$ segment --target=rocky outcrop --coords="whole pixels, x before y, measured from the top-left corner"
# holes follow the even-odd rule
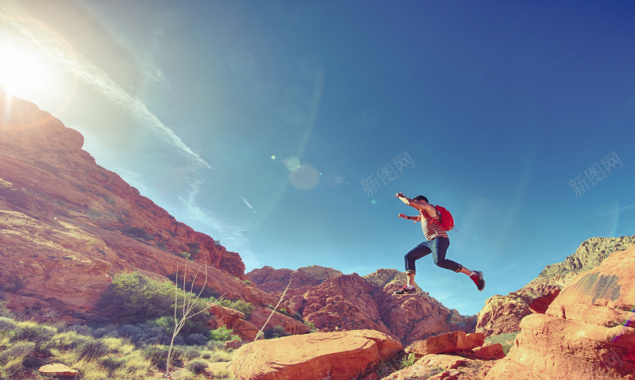
[[[442,334],[423,340],[417,341],[406,347],[404,352],[414,354],[417,358],[435,354],[455,354],[466,358],[491,360],[492,359],[500,359],[505,356],[501,344],[496,344],[484,346],[485,338],[484,334],[480,333],[475,333],[467,334],[461,331]]]
[[[528,373],[527,378],[543,379],[560,378],[578,378],[631,379],[635,378],[635,329],[631,323],[635,318],[635,279],[632,275],[632,270],[635,266],[635,245],[626,251],[614,252],[597,267],[579,275],[566,286],[550,305],[545,314],[535,314],[525,317],[520,324],[521,331],[507,357],[495,365],[488,374],[487,379],[506,379],[516,373]]]
[[[450,310],[421,290],[413,295],[396,296],[392,293],[406,282],[405,274],[399,271],[383,269],[364,277],[354,274],[332,276],[337,272],[326,270],[314,270],[314,273],[328,273],[319,279],[314,277],[306,278],[305,272],[285,270],[280,270],[280,275],[268,268],[263,271],[254,271],[249,273],[250,278],[259,279],[254,283],[288,285],[288,279],[295,278],[285,296],[284,306],[289,315],[297,316],[314,325],[318,330],[327,332],[372,329],[389,335],[406,344],[441,333],[458,330],[469,332],[473,331],[477,317],[466,317],[454,310]],[[296,283],[295,276],[305,279]],[[274,279],[268,282],[262,278]],[[260,275],[267,272],[266,276]]]
[[[125,182],[116,174],[97,165],[94,158],[82,150],[83,138],[77,131],[67,128],[57,119],[28,102],[6,96],[0,91],[0,258],[0,287],[11,311],[36,320],[60,319],[79,320],[94,317],[94,304],[110,283],[113,275],[125,271],[138,271],[157,279],[173,278],[189,255],[188,279],[192,281],[197,270],[201,271],[196,284],[202,287],[204,267],[207,263],[206,289],[223,295],[228,300],[240,299],[262,307],[276,303],[277,299],[255,287],[248,285],[240,255],[228,251],[214,239],[181,223]]]
[[[253,270],[247,274],[248,279],[261,289],[273,295],[279,295],[289,286],[290,289],[295,289],[302,288],[306,286],[316,286],[331,278],[343,275],[343,273],[334,269],[313,265],[315,266],[303,267],[296,270],[286,269],[275,269],[269,266]]]
[[[381,378],[385,380],[412,380],[417,379],[440,380],[468,380],[483,379],[493,364],[493,362],[467,358],[459,356],[439,354],[432,354],[423,357],[407,368],[395,372],[385,377]],[[520,379],[516,376],[509,379]]]
[[[558,295],[562,288],[574,279],[579,273],[596,267],[613,252],[626,249],[635,243],[635,235],[616,238],[603,238],[597,237],[589,239],[582,243],[576,251],[562,262],[546,266],[537,278],[519,290],[505,296],[495,295],[489,298],[485,303],[484,307],[478,315],[477,331],[483,332],[488,336],[515,332],[519,331],[521,320],[532,313],[545,313],[550,304]]]
[[[298,335],[263,341],[261,340],[245,345],[235,352],[231,368],[236,379],[262,380],[273,379],[277,380],[290,379],[346,379],[357,378],[373,371],[381,362],[391,360],[403,349],[399,342],[380,332],[369,330],[359,330],[346,332],[321,332],[303,335]]]

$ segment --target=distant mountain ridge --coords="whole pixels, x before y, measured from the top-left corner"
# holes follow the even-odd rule
[[[613,238],[608,238],[596,237],[588,239],[581,244],[572,255],[568,256],[563,262],[547,265],[535,280],[526,285],[525,288],[529,288],[534,287],[539,284],[545,284],[563,286],[569,283],[578,273],[595,268],[613,252],[626,250],[635,243],[635,235]]]
[[[313,324],[321,331],[355,330],[372,329],[385,333],[406,344],[441,333],[452,331],[461,331],[470,332],[475,329],[476,316],[463,316],[458,311],[449,309],[420,289],[416,295],[397,296],[392,293],[406,282],[405,274],[393,269],[382,269],[363,277],[356,274],[346,275],[331,268],[312,266],[295,270],[266,267],[250,271],[247,275],[255,285],[279,298],[288,284],[292,281],[286,294],[288,312],[301,316],[303,320]]]

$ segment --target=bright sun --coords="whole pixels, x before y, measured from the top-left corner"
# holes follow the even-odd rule
[[[36,93],[41,92],[47,80],[47,72],[49,71],[40,56],[27,48],[8,42],[0,42],[0,85],[8,93],[21,97],[29,97]]]

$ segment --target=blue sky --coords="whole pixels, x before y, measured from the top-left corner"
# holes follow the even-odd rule
[[[485,274],[487,287],[479,293],[466,276],[435,267],[429,256],[418,261],[417,284],[448,307],[466,314],[478,313],[487,297],[517,290],[537,276],[545,265],[564,260],[587,238],[635,235],[635,154],[632,148],[635,132],[635,23],[635,5],[628,1],[536,1],[529,4],[505,1],[186,1],[66,1],[0,0],[0,49],[18,65],[0,66],[5,87],[50,112],[85,136],[85,148],[103,166],[115,172],[177,218],[241,254],[248,271],[267,265],[280,269],[319,265],[366,276],[380,268],[403,269],[403,255],[423,239],[420,228],[396,216],[411,210],[393,197],[396,192],[427,195],[431,203],[447,207],[456,217],[448,257]]]

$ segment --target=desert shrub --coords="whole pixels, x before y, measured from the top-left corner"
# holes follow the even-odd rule
[[[89,336],[95,336],[94,331],[90,326],[84,325],[71,325],[67,327],[62,329],[62,331],[73,331],[80,335]]]
[[[33,322],[25,322],[18,325],[17,330],[14,330],[14,334],[10,340],[14,342],[19,341],[26,341],[35,343],[38,350],[46,346],[57,332],[55,328],[49,326],[37,324]]]
[[[121,338],[111,337],[105,337],[100,339],[107,348],[112,352],[117,352],[123,354],[128,354],[135,349],[134,345],[129,344]]]
[[[401,367],[404,368],[411,367],[416,361],[416,357],[414,353],[411,353],[407,356],[402,357],[401,362]]]
[[[83,359],[89,361],[95,358],[98,358],[110,353],[110,349],[108,347],[103,341],[99,340],[91,340],[82,344],[76,349],[79,359]]]
[[[150,378],[149,374],[155,371],[156,367],[139,351],[135,351],[121,358],[122,365],[111,372],[111,378],[130,380],[146,380]],[[116,365],[116,362],[111,364]]]
[[[36,345],[32,342],[25,342],[21,341],[14,344],[9,347],[5,350],[0,353],[0,363],[6,363],[14,359],[19,358],[23,358],[30,354],[30,353],[34,351]]]
[[[49,342],[48,348],[54,348],[64,350],[69,350],[74,349],[79,346],[86,343],[93,338],[83,335],[81,335],[74,331],[65,331],[67,332],[58,333],[53,336]]]
[[[201,357],[201,353],[197,347],[188,346],[184,348],[182,356],[184,360],[190,360]]]
[[[222,326],[218,328],[213,330],[210,330],[209,335],[211,340],[225,342],[225,341],[229,341],[235,339],[236,335],[233,335],[233,330],[226,327],[226,326]]]
[[[205,335],[197,333],[193,333],[195,334],[190,334],[185,337],[185,342],[187,345],[194,346],[203,346],[207,343],[208,339]]]
[[[204,371],[208,368],[209,364],[210,363],[203,359],[194,359],[188,362],[187,362],[185,367],[190,371],[196,374],[198,374]]]
[[[12,331],[16,329],[17,325],[15,321],[9,318],[5,317],[0,317],[0,333],[8,331]]]
[[[172,378],[175,380],[195,380],[196,376],[195,374],[186,369],[182,369],[177,371],[172,374]]]
[[[290,334],[285,331],[284,327],[277,325],[270,329],[266,330],[264,330],[264,333],[265,339],[269,339],[282,337],[290,335]]]
[[[248,302],[241,300],[232,301],[225,299],[219,299],[214,297],[210,297],[207,301],[222,306],[234,309],[241,312],[241,313],[245,314],[245,318],[247,321],[250,317],[254,309],[254,305]]]
[[[121,229],[121,231],[124,235],[129,236],[135,238],[142,239],[146,241],[149,241],[154,239],[154,235],[151,234],[147,232],[142,228],[138,227],[125,227]]]
[[[34,343],[21,341],[14,344],[0,354],[0,376],[3,378],[13,378],[12,374],[19,370],[23,365],[25,358],[35,350],[36,346]]]
[[[233,357],[232,353],[223,348],[224,349],[218,349],[211,351],[206,350],[201,352],[201,357],[211,362],[231,362]]]
[[[5,302],[0,302],[0,317],[13,318],[14,318],[14,316],[12,312],[6,307]]]
[[[112,334],[116,337],[123,337],[128,339],[135,345],[139,347],[150,345],[156,345],[169,344],[171,337],[171,333],[166,332],[166,330],[161,327],[146,323],[131,325],[124,325],[116,329]],[[178,337],[176,338],[179,339],[179,345],[183,338]]]
[[[147,321],[173,315],[175,291],[179,298],[178,304],[182,306],[183,298],[183,291],[178,289],[174,284],[151,279],[137,272],[129,272],[115,275],[109,288],[102,297],[98,305],[113,320],[119,323],[147,322]],[[202,323],[209,317],[209,313],[205,312],[197,316],[192,322],[196,321]],[[208,306],[201,300],[197,300],[197,310],[205,310]],[[186,297],[191,300],[196,296],[190,293],[186,293]]]
[[[108,355],[100,359],[100,364],[107,370],[109,375],[110,375],[115,371],[125,365],[125,360],[115,355]]]
[[[209,339],[206,336],[209,330],[201,321],[187,320],[181,330],[179,336],[176,337],[178,340],[177,344],[182,345],[205,345]],[[166,316],[146,322],[150,326],[161,328],[167,340],[171,339],[175,325],[174,317],[170,316]]]
[[[226,365],[221,365],[223,366],[212,366],[209,371],[210,375],[211,375],[212,379],[233,379],[231,371],[228,369]]]
[[[98,305],[103,308],[105,312],[112,316],[116,321],[121,323],[144,322],[151,319],[169,315],[173,312],[174,292],[174,286],[171,284],[154,281],[143,275],[137,272],[128,272],[115,275],[109,288],[104,294]]]
[[[164,345],[151,345],[146,347],[143,351],[143,355],[154,365],[163,370],[165,370],[165,366],[169,347]],[[183,354],[183,350],[180,346],[175,346],[172,350],[172,361],[176,362],[181,360]]]
[[[485,344],[490,345],[488,344],[502,343],[503,351],[506,356],[514,345],[515,340],[520,331],[516,332],[509,333],[496,335],[486,338]]]

